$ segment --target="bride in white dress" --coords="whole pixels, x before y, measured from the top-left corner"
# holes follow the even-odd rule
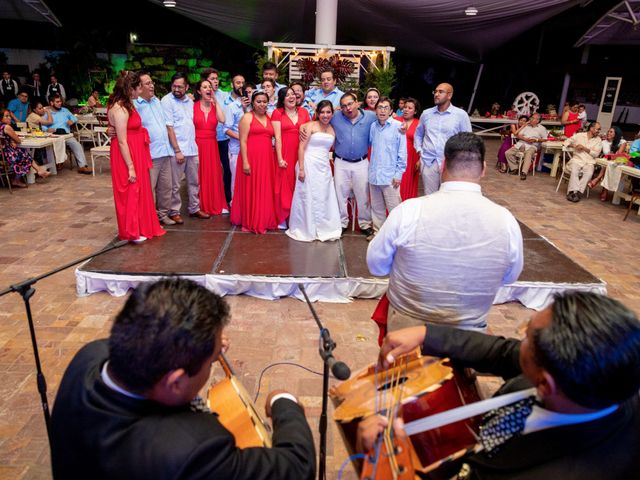
[[[338,240],[341,236],[342,229],[337,199],[330,163],[329,153],[335,139],[335,134],[330,122],[333,115],[333,107],[330,101],[321,101],[317,108],[318,120],[312,122],[307,130],[309,134],[306,140],[301,140],[299,147],[298,176],[293,197],[289,221],[289,228],[285,233],[294,240],[310,242],[316,240],[325,241]]]

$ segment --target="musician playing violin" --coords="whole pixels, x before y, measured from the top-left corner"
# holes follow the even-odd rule
[[[555,296],[554,304],[531,316],[524,340],[507,339],[441,325],[429,325],[398,330],[387,334],[380,352],[380,364],[385,368],[398,357],[420,346],[424,354],[440,357],[448,357],[462,365],[503,377],[505,381],[498,394],[535,387],[536,398],[520,432],[513,431],[511,437],[489,452],[485,449],[465,459],[466,464],[457,478],[486,479],[564,479],[619,479],[638,478],[638,457],[640,450],[640,322],[634,313],[617,301],[599,294],[582,292],[570,292]],[[358,435],[359,446],[365,451],[370,451],[378,435],[389,422],[385,417],[371,416],[360,423]],[[393,426],[397,435],[403,436],[402,423],[397,421]]]
[[[269,394],[266,403],[266,411],[273,421],[272,448],[237,449],[233,434],[222,425],[215,414],[205,411],[201,402],[192,402],[209,379],[211,367],[223,348],[223,330],[229,321],[229,307],[222,298],[190,281],[181,279],[169,279],[151,283],[143,283],[132,293],[114,322],[109,339],[91,342],[79,351],[67,369],[59,388],[51,419],[51,452],[53,475],[55,479],[292,479],[313,479],[315,475],[315,453],[312,436],[302,408],[295,397],[282,391]]]

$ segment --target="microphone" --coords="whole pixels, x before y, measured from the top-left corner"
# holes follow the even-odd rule
[[[346,380],[350,377],[351,373],[350,368],[343,362],[336,360],[331,354],[327,360],[328,365],[334,377],[340,380]]]

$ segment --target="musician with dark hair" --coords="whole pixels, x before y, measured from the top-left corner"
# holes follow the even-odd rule
[[[458,330],[445,326],[431,325],[394,331],[385,338],[380,355],[384,366],[420,345],[424,354],[449,358],[466,366],[503,377],[506,381],[497,394],[536,387],[536,401],[522,426],[496,447],[483,450],[466,459],[465,478],[490,479],[625,479],[637,477],[637,456],[640,452],[640,322],[634,313],[617,301],[602,295],[583,292],[571,292],[557,295],[553,304],[532,316],[523,341]],[[387,421],[375,415],[361,424],[360,439],[364,448],[369,449],[375,439],[377,429]]]
[[[114,322],[109,340],[94,341],[82,348],[75,356],[62,379],[51,418],[51,452],[53,476],[57,479],[261,479],[313,479],[315,474],[315,454],[312,436],[302,408],[291,394],[280,391],[270,392],[266,404],[267,415],[273,418],[273,448],[236,448],[234,436],[219,421],[217,415],[195,405],[198,393],[209,379],[212,364],[219,356],[223,346],[223,330],[229,321],[229,307],[222,298],[189,280],[170,279],[141,285],[133,292]]]

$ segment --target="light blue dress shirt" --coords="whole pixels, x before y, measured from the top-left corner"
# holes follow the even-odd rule
[[[177,99],[171,92],[162,98],[161,103],[167,118],[167,125],[173,127],[178,144],[183,155],[188,156],[198,156],[198,151],[195,139],[195,126],[193,121],[194,111],[194,102],[188,95],[184,95],[181,99]]]
[[[406,134],[400,132],[402,123],[390,117],[382,126],[378,120],[371,124],[370,131],[371,157],[368,172],[369,184],[383,186],[391,185],[393,179],[400,181],[407,165],[407,157]]]
[[[448,139],[459,132],[470,132],[472,131],[469,117],[465,111],[457,107],[450,105],[448,109],[443,112],[439,111],[437,105],[424,111],[421,116],[414,138],[414,148],[421,153],[421,160],[426,165],[430,165],[434,162],[438,162],[441,167],[444,157],[444,147]]]
[[[66,123],[70,120],[75,124],[77,121],[77,119],[67,108],[63,107],[59,110],[51,109],[51,115],[53,120],[52,124],[46,127],[47,130],[54,132],[58,129],[62,129],[69,133],[70,133],[70,126]]]
[[[228,105],[233,102],[233,98],[231,98],[230,92],[226,92],[219,89],[215,92],[216,101],[221,105],[224,111]],[[227,140],[231,139],[223,132],[225,132],[224,123],[218,122],[216,133],[218,142]]]
[[[225,118],[224,129],[225,131],[229,130],[239,134],[239,123],[244,113],[240,97],[234,100],[231,96],[232,101],[225,109]],[[228,149],[230,154],[239,154],[240,150],[240,144],[239,140],[229,136],[229,144]]]
[[[355,160],[367,155],[368,151],[370,130],[372,125],[377,119],[373,112],[359,109],[359,115],[354,124],[340,111],[334,113],[331,124],[336,134],[335,149],[336,156],[349,160]]]
[[[141,118],[143,127],[147,129],[150,139],[150,148],[151,158],[155,159],[167,156],[174,156],[174,152],[169,140],[167,130],[168,125],[164,111],[159,99],[154,96],[148,102],[141,97],[139,97],[134,101],[134,105]]]
[[[24,122],[26,121],[29,105],[29,103],[24,103],[17,98],[13,98],[8,104],[8,110],[12,112],[15,116],[19,122]]]
[[[320,101],[325,100],[329,100],[335,108],[339,108],[340,104],[340,100],[344,93],[343,91],[336,87],[336,88],[329,93],[326,96],[321,88],[310,89],[306,92],[305,99],[308,101],[314,102],[317,105]]]

